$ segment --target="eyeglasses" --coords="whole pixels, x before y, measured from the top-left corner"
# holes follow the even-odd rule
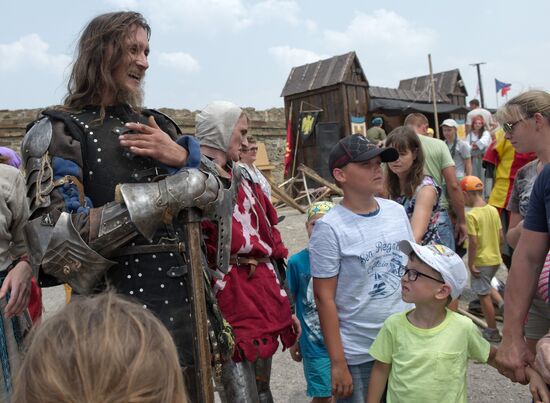
[[[242,147],[241,152],[246,153],[252,151],[256,152],[258,151],[258,147],[252,147],[250,148],[243,148]]]
[[[416,271],[418,270],[410,269],[405,267],[404,274],[402,275],[407,275],[408,280],[412,282],[417,280],[419,276],[427,277],[428,278],[440,283],[445,284],[445,281],[436,278],[423,273]]]
[[[524,120],[523,118],[512,123],[509,122],[503,123],[502,127],[505,133],[506,133],[510,134],[513,130],[515,125]]]

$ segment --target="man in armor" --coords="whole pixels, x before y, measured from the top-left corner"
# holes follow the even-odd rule
[[[266,195],[244,168],[240,167],[239,172],[241,178],[237,193],[236,204],[232,213],[231,254],[227,274],[218,271],[214,259],[219,231],[207,222],[203,224],[209,258],[209,266],[214,272],[213,288],[222,313],[233,329],[236,338],[234,356],[223,364],[221,377],[223,388],[221,395],[224,402],[261,403],[273,402],[270,387],[271,358],[276,351],[280,340],[285,348],[294,345],[299,331],[299,323],[291,311],[289,299],[283,285],[281,261],[288,256],[277,227],[277,213]],[[242,140],[248,130],[248,117],[240,108],[229,102],[217,101],[206,106],[196,117],[196,137],[200,140],[204,164],[216,164],[222,175],[229,176],[231,161],[237,161]]]
[[[117,12],[97,16],[85,27],[78,44],[78,51],[68,85],[68,93],[62,106],[43,111],[41,119],[31,124],[22,144],[31,217],[25,229],[31,263],[42,270],[42,285],[68,283],[79,294],[101,291],[107,286],[129,296],[157,315],[170,331],[175,341],[192,401],[198,401],[195,376],[197,334],[192,317],[196,300],[189,285],[190,259],[189,240],[179,218],[181,212],[200,211],[218,221],[219,232],[230,233],[219,209],[223,204],[231,212],[232,201],[227,189],[229,182],[219,178],[216,173],[200,166],[200,151],[197,141],[188,137],[179,137],[180,132],[176,124],[163,114],[141,107],[143,78],[148,67],[150,27],[140,14],[133,12]],[[222,321],[204,278],[201,264],[199,293],[207,293],[201,309],[206,315],[212,344],[223,350],[224,345],[214,340],[221,331]],[[217,263],[222,270],[230,257],[223,258],[223,243],[229,240],[223,236],[217,247]]]

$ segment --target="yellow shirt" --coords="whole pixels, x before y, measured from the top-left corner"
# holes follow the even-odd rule
[[[477,236],[477,253],[474,262],[475,266],[488,266],[499,265],[502,261],[500,250],[500,237],[501,223],[497,209],[488,204],[482,207],[475,207],[466,212],[466,221],[468,234]]]
[[[395,314],[388,318],[368,352],[377,360],[391,365],[388,381],[387,402],[414,403],[443,402],[448,403],[467,403],[467,363],[469,358],[482,362],[487,362],[490,350],[490,346],[470,319],[447,309],[446,317],[442,323],[431,329],[419,328],[410,323],[406,316],[407,312]]]

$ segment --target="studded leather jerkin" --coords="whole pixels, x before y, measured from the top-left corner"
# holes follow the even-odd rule
[[[123,156],[124,148],[120,146],[118,137],[126,122],[132,122],[147,123],[147,118],[141,114],[137,114],[126,105],[121,105],[107,108],[104,120],[100,122],[98,118],[99,108],[90,108],[79,114],[72,114],[71,118],[77,123],[84,133],[86,141],[86,152],[87,171],[83,172],[86,195],[91,198],[94,207],[99,207],[114,199],[114,190],[117,184],[150,181],[154,179],[155,168],[159,168],[157,172],[166,172],[157,162],[151,159],[136,156],[132,159]]]
[[[158,253],[138,253],[114,258],[119,263],[108,270],[106,276],[108,284],[121,293],[136,299],[145,308],[152,310],[172,333],[180,356],[180,361],[183,366],[193,366],[191,316],[189,303],[185,262],[176,252],[160,252]],[[117,131],[123,129],[126,122],[147,123],[147,117],[143,114],[134,112],[128,105],[118,105],[113,107],[107,107],[104,121],[99,121],[99,108],[89,108],[77,114],[71,114],[70,118],[82,131],[75,138],[82,139],[86,142],[82,148],[84,164],[83,179],[84,191],[96,208],[114,200],[116,184],[154,181],[156,176],[166,174],[168,169],[150,158],[135,157],[130,159],[123,155],[124,149],[120,146]],[[182,232],[176,224],[157,231],[152,244],[181,242]],[[139,250],[139,245],[152,245],[146,239],[140,236],[129,245]],[[166,125],[171,124],[164,120],[156,119],[157,123],[165,132],[170,133]]]

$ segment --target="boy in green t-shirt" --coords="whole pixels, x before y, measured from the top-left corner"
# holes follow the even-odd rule
[[[404,240],[399,243],[400,250],[410,257],[401,281],[403,301],[416,304],[414,309],[388,317],[369,351],[376,360],[373,367],[368,388],[367,403],[379,403],[388,382],[386,402],[467,402],[467,362],[469,358],[496,366],[494,359],[497,349],[484,340],[472,320],[446,308],[448,302],[460,295],[467,282],[468,274],[462,259],[450,249],[442,245],[429,245],[423,246]],[[536,401],[549,398],[550,394],[541,377],[529,367],[527,371],[531,384],[531,390]]]
[[[500,342],[502,338],[496,326],[495,312],[491,296],[492,292],[491,280],[499,268],[502,261],[500,250],[500,243],[503,238],[501,223],[497,209],[483,201],[483,184],[480,179],[475,176],[465,176],[460,183],[464,195],[465,205],[472,208],[466,214],[466,219],[468,234],[468,265],[471,275],[471,288],[479,297],[481,308],[489,328],[483,330],[483,337],[492,342]],[[502,297],[499,304],[502,304]]]

